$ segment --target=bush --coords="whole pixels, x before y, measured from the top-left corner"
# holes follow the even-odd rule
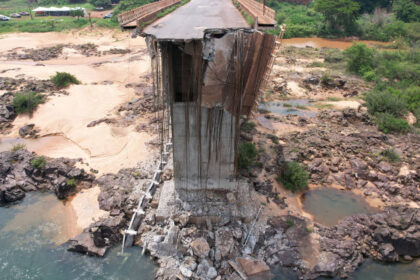
[[[388,161],[393,162],[399,162],[401,158],[400,157],[398,153],[393,149],[392,148],[388,148],[381,152],[381,155],[387,159]]]
[[[246,122],[241,125],[241,130],[246,132],[250,132],[255,128],[256,124],[253,122]]]
[[[279,141],[277,136],[272,134],[269,134],[268,137],[274,144],[279,144]]]
[[[23,144],[17,144],[13,146],[11,150],[13,152],[17,152],[15,151],[21,150],[26,148],[26,145],[22,143]]]
[[[338,49],[328,49],[325,54],[325,58],[324,58],[326,62],[332,63],[336,63],[340,62],[344,60],[344,57],[343,52]]]
[[[389,114],[395,117],[403,117],[408,113],[407,106],[406,102],[400,98],[386,91],[384,92],[376,91],[372,91],[366,94],[365,99],[368,110],[370,114],[374,115],[378,114],[383,113]]]
[[[30,163],[32,167],[36,168],[37,169],[41,169],[45,167],[46,165],[46,159],[44,157],[40,156],[41,157],[36,157],[32,159]]]
[[[420,128],[420,107],[418,107],[414,112],[415,118],[416,116],[416,121],[415,126]]]
[[[351,47],[344,51],[345,56],[347,60],[347,70],[354,73],[361,75],[365,72],[373,69],[374,65],[374,56],[375,52],[374,49],[369,48],[366,44],[362,43],[354,43]]]
[[[70,187],[75,187],[77,184],[77,180],[73,178],[69,179],[66,180],[66,185]]]
[[[417,6],[413,1],[414,0],[394,0],[393,5],[393,10],[397,18],[405,22],[412,22],[419,21],[420,15],[420,7]]]
[[[290,190],[293,192],[305,190],[308,188],[308,177],[309,177],[308,173],[303,166],[302,166],[297,162],[288,162],[285,167],[285,169],[282,176],[280,175],[277,177],[278,181],[282,182],[286,189]]]
[[[89,0],[89,4],[90,2],[93,6],[98,7],[102,7],[106,9],[111,8],[112,6],[112,1],[110,0]]]
[[[69,86],[71,84],[80,84],[80,82],[76,77],[69,73],[63,72],[56,72],[56,75],[52,77],[51,76],[51,81],[59,88],[65,88]]]
[[[406,120],[402,119],[395,118],[392,114],[387,113],[377,114],[376,122],[378,126],[378,129],[384,132],[385,133],[405,133],[409,131],[410,130],[410,126]]]
[[[375,81],[377,78],[375,73],[374,70],[368,70],[370,71],[365,71],[363,75],[364,80],[368,81],[369,82]]]
[[[239,146],[239,150],[238,165],[239,169],[247,169],[253,165],[254,165],[255,161],[256,158],[258,153],[256,148],[254,144],[250,142],[244,142],[246,143],[241,143]]]
[[[31,116],[38,106],[40,104],[45,102],[43,95],[33,92],[25,92],[23,93],[17,93],[15,97],[13,98],[12,105],[13,106],[16,113],[21,114],[27,113]]]

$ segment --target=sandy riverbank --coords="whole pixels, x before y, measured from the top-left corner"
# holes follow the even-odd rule
[[[139,161],[146,160],[149,156],[149,149],[145,144],[151,140],[151,136],[146,133],[139,133],[135,131],[135,125],[122,127],[111,124],[102,123],[93,127],[86,127],[90,122],[105,118],[113,118],[118,119],[122,116],[116,111],[120,105],[125,103],[136,97],[135,91],[131,88],[127,88],[125,84],[140,82],[140,76],[147,74],[149,70],[150,61],[145,49],[145,41],[141,38],[132,39],[129,32],[94,31],[96,32],[78,31],[80,32],[29,34],[9,34],[1,36],[0,52],[4,53],[11,50],[18,51],[23,48],[41,48],[63,44],[78,44],[93,43],[99,45],[98,50],[108,50],[113,48],[126,49],[132,51],[127,54],[112,54],[86,57],[72,50],[64,48],[62,55],[58,58],[40,62],[45,66],[36,66],[36,62],[25,60],[14,61],[0,60],[0,70],[14,69],[1,74],[5,77],[22,77],[26,78],[47,79],[57,71],[69,72],[77,77],[83,84],[68,87],[68,95],[60,95],[49,97],[46,103],[41,105],[32,117],[26,116],[19,116],[14,122],[12,132],[2,137],[18,137],[18,129],[27,124],[32,123],[40,130],[40,136],[51,135],[59,135],[68,141],[56,140],[32,150],[36,153],[51,157],[81,158],[92,168],[98,170],[100,174],[117,171],[122,168],[135,166]]]

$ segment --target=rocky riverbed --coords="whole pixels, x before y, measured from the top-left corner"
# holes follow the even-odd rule
[[[218,224],[208,220],[198,224],[191,221],[191,210],[186,203],[176,201],[181,207],[162,220],[157,213],[161,189],[157,191],[145,210],[144,220],[135,239],[135,248],[149,254],[157,265],[155,279],[269,279],[278,267],[289,269],[301,279],[315,279],[319,277],[347,277],[369,258],[383,262],[410,262],[420,256],[420,138],[419,134],[390,135],[379,132],[364,108],[359,94],[369,88],[369,84],[339,72],[328,80],[322,79],[322,70],[312,63],[324,59],[325,50],[282,48],[279,53],[264,101],[283,102],[281,113],[260,110],[252,120],[256,126],[241,132],[241,140],[254,142],[259,152],[253,168],[240,171],[241,183],[257,208],[261,205],[261,213],[244,220],[224,216]],[[0,153],[0,201],[3,205],[20,202],[28,191],[47,190],[59,198],[71,200],[73,195],[84,189],[99,188],[96,199],[103,214],[67,243],[69,250],[92,256],[105,256],[109,252],[114,257],[112,246],[119,244],[140,198],[146,190],[157,163],[156,122],[148,65],[143,42],[138,48],[124,51],[121,41],[112,41],[108,33],[106,45],[83,47],[63,45],[46,57],[29,49],[43,50],[50,47],[39,43],[17,51],[3,50],[4,58],[27,62],[42,60],[45,65],[12,63],[0,64],[3,75],[0,79],[0,127],[2,136],[41,137],[48,135],[60,135],[81,149],[80,159],[69,159],[76,153],[67,147],[53,153],[52,149],[29,151],[22,147]],[[332,226],[320,224],[302,205],[302,193],[290,193],[276,179],[286,162],[297,161],[308,167],[310,188],[340,189],[357,195],[376,210],[373,214],[358,214],[347,217]],[[39,107],[32,118],[16,115],[10,105],[13,94],[23,89],[44,92],[48,95],[47,101]],[[80,75],[83,85],[73,86],[63,92],[57,92],[47,79],[57,67]],[[131,67],[132,63],[139,68],[129,79],[118,77],[121,67]],[[160,179],[160,184],[172,180],[172,167],[170,162]],[[226,194],[226,202],[237,204],[238,192]],[[32,160],[44,155],[46,165],[36,167]],[[305,100],[286,105],[288,98]],[[86,45],[89,39],[81,37],[80,46]],[[292,114],[297,110],[312,112],[308,114]],[[390,150],[397,155],[396,160],[389,157]],[[81,55],[87,62],[79,66]],[[20,78],[10,77],[17,74],[24,75]],[[71,39],[63,38],[64,45]],[[38,75],[32,74],[42,68]]]

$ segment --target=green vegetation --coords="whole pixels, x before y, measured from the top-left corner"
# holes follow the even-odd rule
[[[59,88],[65,88],[72,84],[80,84],[80,82],[76,77],[69,73],[63,72],[56,72],[56,75],[55,75],[51,77],[51,81]]]
[[[362,77],[367,81],[374,83],[374,88],[368,92],[364,96],[369,113],[375,117],[378,128],[386,133],[400,133],[409,132],[411,129],[405,118],[410,111],[416,116],[419,116],[420,106],[420,50],[415,48],[407,50],[391,51],[385,50],[379,51],[373,48],[369,48],[363,43],[355,44],[344,52],[348,71],[356,74]]]
[[[278,23],[287,25],[285,38],[302,37],[310,37],[314,36],[330,38],[337,38],[347,36],[357,36],[362,39],[383,41],[402,40],[414,46],[420,39],[420,25],[419,6],[415,5],[412,0],[394,0],[393,10],[391,6],[392,1],[384,0],[314,0],[308,5],[301,5],[284,2],[280,2],[276,0],[267,0],[267,5],[276,11],[276,19]],[[279,33],[280,28],[277,28],[276,33]],[[395,13],[389,13],[391,9]]]
[[[288,218],[286,221],[286,224],[288,228],[295,226],[294,225],[294,221]]]
[[[256,127],[256,124],[253,122],[244,122],[241,126],[241,130],[249,133],[250,132]]]
[[[69,179],[66,180],[66,185],[69,187],[75,187],[77,184],[77,180],[73,178]]]
[[[357,18],[360,9],[360,5],[356,2],[352,0],[317,0],[314,7],[316,11],[324,15],[324,20],[326,24],[324,28],[329,33],[334,33],[335,31],[342,30],[347,34],[351,34],[355,28],[355,22]]]
[[[26,148],[26,145],[24,144],[17,144],[13,146],[11,150],[13,152],[15,152]]]
[[[285,38],[300,37],[307,37],[312,36],[317,34],[322,27],[323,23],[323,18],[322,14],[314,10],[313,5],[308,6],[294,4],[285,2],[280,2],[276,0],[270,0],[266,1],[267,6],[273,8],[276,12],[276,21],[280,24],[286,24],[287,26]],[[279,32],[279,28],[275,31]]]
[[[93,6],[98,7],[103,7],[104,9],[108,9],[112,7],[112,1],[110,0],[89,0],[89,4],[90,2]]]
[[[242,10],[240,5],[237,1],[233,1],[233,3],[236,7],[239,10],[250,26],[254,26],[254,18],[245,11]]]
[[[284,170],[282,175],[278,175],[277,180],[281,182],[284,186],[287,189],[292,191],[293,192],[305,190],[308,188],[308,177],[309,177],[308,173],[302,165],[297,162],[287,162],[287,163]]]
[[[36,157],[32,159],[30,163],[32,167],[36,168],[37,169],[43,169],[46,165],[46,159],[42,156],[38,156],[40,157]]]
[[[152,2],[154,1],[150,0],[121,0],[115,8],[114,7],[113,14],[113,18],[112,20],[116,21],[117,19],[117,15],[121,13],[138,7]]]
[[[401,160],[400,156],[394,149],[390,148],[388,148],[381,152],[381,154],[387,161],[394,162],[399,162]]]
[[[79,29],[89,25],[89,20],[85,18],[78,19],[70,17],[34,17],[34,20],[28,19],[13,20],[5,22],[1,22],[0,27],[0,33],[17,32],[27,32],[31,33],[38,32],[58,32],[66,30],[75,29]]]
[[[306,230],[308,233],[312,233],[313,232],[313,228],[312,228],[308,226],[307,225]]]
[[[393,5],[392,7],[396,17],[398,19],[405,22],[410,22],[419,21],[420,19],[420,7],[415,4],[412,0],[395,0],[393,1]]]
[[[376,114],[376,122],[378,126],[378,129],[386,133],[405,133],[410,131],[410,126],[406,120],[397,118],[392,115],[393,114],[386,113]]]
[[[279,144],[278,137],[276,135],[270,134],[267,136],[274,144]]]
[[[250,142],[244,142],[246,143],[241,143],[239,146],[239,150],[238,165],[239,169],[247,169],[255,164],[255,160],[257,156],[258,152],[254,144]]]
[[[373,55],[375,49],[367,47],[365,43],[356,43],[351,47],[344,51],[344,54],[347,58],[347,70],[354,73],[363,75],[367,71],[371,71],[374,66],[374,60]]]
[[[12,101],[12,105],[14,108],[15,112],[19,114],[23,114],[27,113],[31,116],[38,106],[40,104],[45,102],[44,96],[38,93],[32,92],[21,92],[16,94]]]

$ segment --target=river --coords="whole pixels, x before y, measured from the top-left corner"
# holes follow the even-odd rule
[[[390,43],[386,42],[361,40],[348,41],[327,39],[321,38],[311,37],[306,38],[299,38],[283,39],[281,44],[302,48],[307,47],[320,48],[324,47],[329,48],[337,48],[343,50],[348,48],[355,42],[362,42],[368,45],[386,45]]]
[[[154,266],[148,257],[142,255],[139,247],[130,248],[122,255],[119,246],[112,248],[105,258],[90,257],[67,251],[67,244],[57,245],[57,239],[68,234],[69,223],[73,223],[68,204],[58,200],[51,194],[39,193],[28,193],[25,199],[18,204],[0,208],[0,279],[17,280],[29,279],[34,280],[84,280],[99,279],[103,280],[124,279],[131,279],[146,280],[153,279]]]

